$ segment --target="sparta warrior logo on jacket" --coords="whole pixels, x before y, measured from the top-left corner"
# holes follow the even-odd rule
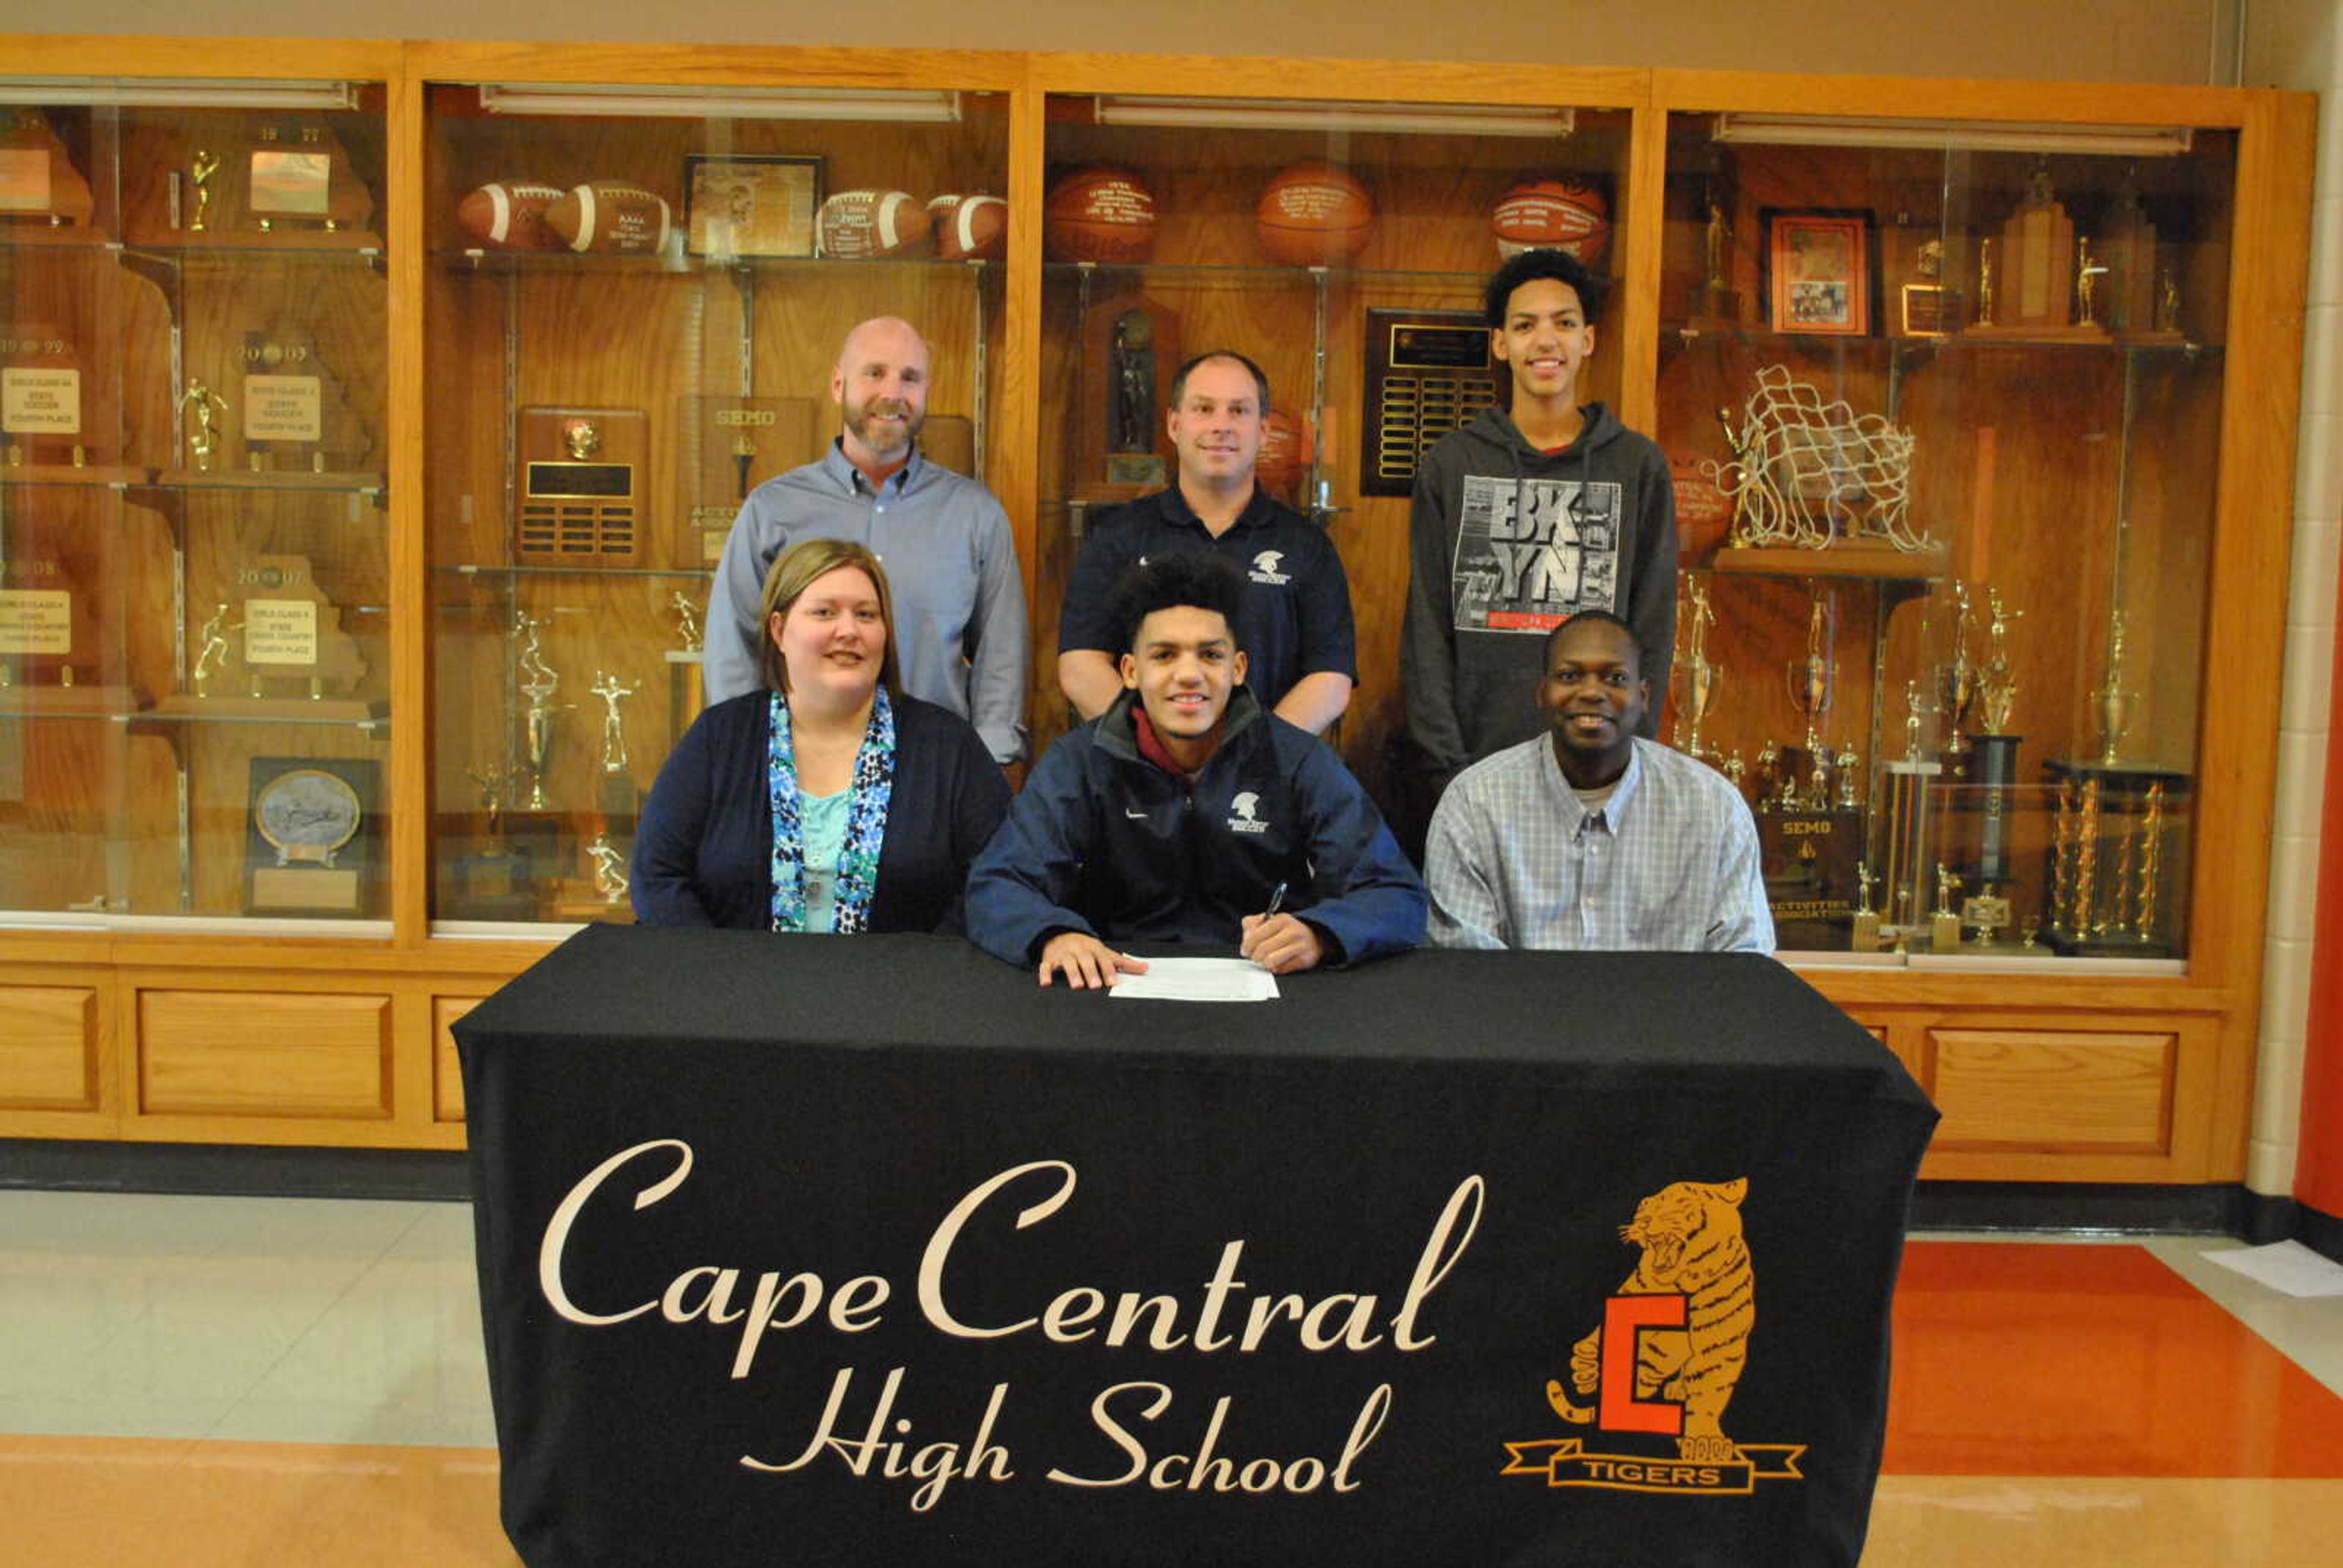
[[[1582,609],[1616,610],[1623,498],[1618,483],[1470,475],[1464,477],[1453,570],[1453,626],[1459,629],[1546,633]]]

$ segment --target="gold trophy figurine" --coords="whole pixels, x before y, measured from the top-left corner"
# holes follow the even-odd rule
[[[541,810],[548,809],[543,784],[550,752],[551,719],[558,709],[550,700],[558,687],[558,675],[545,661],[538,634],[548,622],[517,610],[515,618],[515,635],[522,641],[517,660],[523,678],[519,689],[529,700],[525,718],[526,757],[530,780],[528,809]]]
[[[195,193],[193,210],[188,226],[190,232],[205,232],[207,228],[207,215],[212,195],[209,183],[220,167],[220,158],[208,149],[198,148],[191,155],[190,181]]]
[[[1722,684],[1722,668],[1705,658],[1706,634],[1715,622],[1704,579],[1694,576],[1687,579],[1686,595],[1689,605],[1684,711],[1679,717],[1676,748],[1696,759],[1710,760],[1713,754],[1701,739],[1702,727]]]
[[[224,665],[230,645],[229,638],[242,630],[242,623],[230,621],[230,604],[220,601],[197,634],[203,638],[201,649],[191,671],[191,680],[196,698],[206,696],[209,678]]]
[[[1876,879],[1866,859],[1858,862],[1855,871],[1858,891],[1857,905],[1852,912],[1851,950],[1856,951],[1875,951],[1881,947],[1879,933],[1881,916],[1871,900]]]
[[[1839,751],[1835,763],[1838,777],[1837,807],[1844,810],[1857,810],[1861,804],[1858,794],[1862,766],[1859,753],[1851,749]]]
[[[1920,681],[1907,680],[1906,695],[1907,711],[1905,723],[1907,743],[1906,762],[1916,765],[1924,761],[1922,744],[1925,709],[1923,706]]]
[[[2077,240],[2077,264],[2075,288],[2077,310],[2077,325],[2096,325],[2098,280],[2110,270],[2107,266],[2096,258],[2090,238],[2082,236]]]
[[[1969,749],[1964,727],[1978,693],[1978,668],[1969,654],[1972,608],[1967,585],[1956,579],[1952,586],[1955,607],[1952,657],[1939,674],[1942,703],[1947,714],[1948,738],[1944,750],[1947,756],[1964,755]]]
[[[1804,747],[1810,759],[1822,757],[1821,719],[1830,711],[1835,689],[1835,673],[1826,652],[1826,629],[1829,608],[1827,591],[1810,580],[1811,605],[1805,658],[1789,662],[1787,669],[1792,702],[1806,721]]]
[[[1936,904],[1930,916],[1932,950],[1942,952],[1956,950],[1960,944],[1961,920],[1956,901],[1963,882],[1944,862],[1936,865]]]
[[[2117,764],[2130,718],[2131,699],[2121,681],[2126,652],[2126,615],[2119,608],[2113,613],[2107,656],[2107,667],[2105,683],[2091,695],[2100,733],[2100,764],[2107,766]]]
[[[2018,685],[2006,644],[2011,622],[2025,612],[2006,610],[1997,588],[1989,588],[1988,657],[1977,679],[1977,701],[1983,711],[1986,735],[2008,735]]]
[[[1975,326],[1994,327],[1996,297],[1995,240],[1989,236],[1981,240],[1979,249],[1977,296],[1977,308]]]
[[[218,446],[219,434],[215,424],[215,410],[224,414],[229,406],[198,378],[190,377],[181,400],[190,410],[192,427],[186,437],[187,451],[196,472],[209,472]]]

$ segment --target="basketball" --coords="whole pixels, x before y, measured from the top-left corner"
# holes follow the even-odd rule
[[[934,226],[938,256],[946,260],[1001,258],[1006,249],[1006,204],[1001,197],[983,193],[942,195],[931,198],[926,206]]]
[[[1263,250],[1274,260],[1292,266],[1339,265],[1356,256],[1368,242],[1375,217],[1374,203],[1367,188],[1345,168],[1312,160],[1292,166],[1273,176],[1258,199],[1255,216],[1257,236]]]
[[[1491,211],[1490,226],[1503,257],[1509,258],[1531,247],[1562,249],[1591,266],[1603,252],[1610,235],[1608,205],[1599,190],[1584,179],[1564,176],[1524,181],[1504,194]]]
[[[1073,171],[1061,177],[1049,191],[1044,212],[1045,254],[1051,261],[1135,264],[1146,262],[1151,251],[1158,219],[1154,196],[1134,173],[1116,167],[1092,166]]]
[[[1295,485],[1308,473],[1312,456],[1312,445],[1308,426],[1298,415],[1282,408],[1275,408],[1264,418],[1262,443],[1255,468],[1255,477],[1263,488],[1291,501]]]

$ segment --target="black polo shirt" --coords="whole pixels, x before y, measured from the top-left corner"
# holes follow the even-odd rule
[[[1248,687],[1271,709],[1304,676],[1325,671],[1355,679],[1355,640],[1347,579],[1337,550],[1322,528],[1256,487],[1245,509],[1226,531],[1215,538],[1174,487],[1112,508],[1091,527],[1082,543],[1061,603],[1059,650],[1092,649],[1116,656],[1126,650],[1111,618],[1111,588],[1124,570],[1148,558],[1180,550],[1207,550],[1230,559],[1249,584],[1236,634],[1249,662]]]

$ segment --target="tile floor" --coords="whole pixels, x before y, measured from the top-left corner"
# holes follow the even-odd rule
[[[453,1204],[0,1191],[0,1562],[75,1566],[145,1559],[181,1565],[513,1564],[496,1520],[496,1457],[479,1337],[468,1209]],[[1934,1237],[1910,1249],[1897,1309],[1894,1412],[1865,1568],[1949,1564],[2308,1565],[2343,1563],[2343,1299],[2293,1301],[2204,1261],[2223,1238],[2034,1241]]]

